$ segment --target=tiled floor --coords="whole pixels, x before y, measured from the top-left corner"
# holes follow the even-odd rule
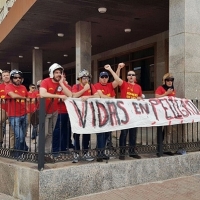
[[[103,192],[84,196],[70,199],[71,200],[199,200],[200,198],[200,175],[195,175],[193,176],[183,177],[175,179],[173,179],[151,183],[139,185],[123,188],[111,190]]]

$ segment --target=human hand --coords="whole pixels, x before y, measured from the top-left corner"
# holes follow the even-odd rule
[[[121,69],[126,65],[123,63],[119,63],[118,66],[119,69]]]
[[[87,83],[84,87],[84,91],[86,91],[90,89],[90,85]]]
[[[104,66],[105,69],[109,71],[111,70],[111,66],[108,64]]]

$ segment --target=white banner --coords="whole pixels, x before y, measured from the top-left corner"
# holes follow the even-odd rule
[[[200,112],[191,100],[171,97],[165,97],[161,98],[156,98],[140,100],[130,99],[101,99],[103,98],[89,99],[85,102],[78,98],[68,98],[65,102],[69,114],[72,130],[73,133],[88,134],[112,131],[131,128],[136,127],[141,127],[160,126],[177,124],[199,122],[200,120]]]

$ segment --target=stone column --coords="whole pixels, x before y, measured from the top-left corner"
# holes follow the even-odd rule
[[[80,21],[76,23],[76,78],[78,75],[80,70],[82,69],[86,69],[90,71],[91,74],[91,23],[89,22]]]
[[[200,46],[199,48],[200,40],[200,5],[199,0],[170,0],[169,9],[170,13],[169,20],[169,71],[173,73],[175,77],[175,87],[177,91],[177,97],[184,97],[192,99],[200,98],[200,65]]]
[[[19,70],[19,63],[13,62],[11,62],[11,70],[15,69]]]
[[[42,50],[37,49],[33,49],[32,56],[32,79],[34,84],[36,84],[38,80],[44,79],[43,78],[43,54]]]

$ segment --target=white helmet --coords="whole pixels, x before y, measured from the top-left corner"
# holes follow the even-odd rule
[[[63,71],[64,70],[62,66],[56,63],[52,64],[49,68],[49,77],[52,78],[53,78],[53,72],[57,69],[61,69]]]
[[[84,69],[80,71],[78,76],[77,79],[78,80],[83,77],[85,76],[86,77],[90,77],[91,79],[91,75],[88,70]]]

